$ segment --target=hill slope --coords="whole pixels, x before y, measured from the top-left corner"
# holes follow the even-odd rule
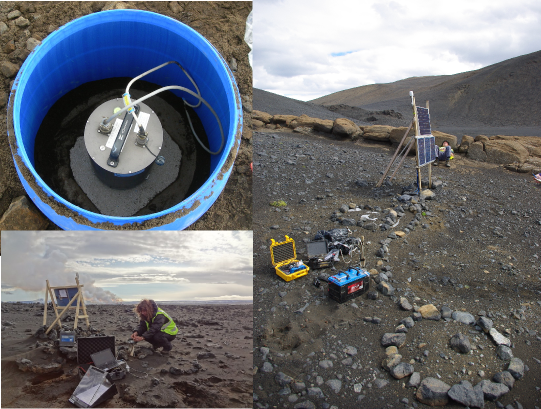
[[[358,87],[338,92],[310,101],[325,106],[342,104],[359,107],[369,110],[393,109],[400,112],[405,116],[411,117],[410,90],[414,91],[418,105],[424,105],[426,100],[430,100],[431,119],[434,126],[475,126],[486,125],[495,127],[516,126],[541,126],[541,100],[539,96],[541,88],[541,50],[533,53],[510,59],[478,70],[452,75],[420,77],[414,77],[387,84],[377,84]]]

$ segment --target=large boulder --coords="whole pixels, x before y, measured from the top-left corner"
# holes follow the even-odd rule
[[[470,145],[474,143],[474,138],[470,136],[466,135],[463,135],[458,151],[464,153],[466,153],[467,152]]]
[[[330,120],[326,120],[317,118],[313,118],[303,114],[295,119],[290,123],[290,127],[294,128],[299,127],[312,127],[314,130],[322,132],[330,133],[333,127],[334,121]]]
[[[453,150],[457,150],[457,137],[454,135],[448,134],[443,132],[432,130],[432,134],[435,138],[435,144],[441,147],[443,142],[447,141]]]
[[[298,117],[294,115],[275,115],[272,117],[272,121],[276,124],[285,124],[286,126],[290,126],[291,122]]]
[[[14,199],[0,220],[0,230],[45,230],[49,224],[49,222],[41,213],[33,203],[25,196],[21,196]]]
[[[363,133],[362,135],[363,139],[373,140],[380,141],[390,141],[390,132],[394,128],[390,126],[380,125],[371,126],[363,127]]]
[[[268,114],[268,113],[256,110],[253,110],[251,114],[253,120],[257,120],[262,122],[266,124],[270,123],[272,119],[272,115]]]
[[[509,140],[491,140],[484,142],[484,149],[486,153],[487,162],[499,164],[508,164],[517,162],[521,164],[527,160],[529,156],[528,150],[518,142]]]
[[[469,146],[467,155],[469,159],[480,161],[485,161],[487,160],[487,156],[485,150],[484,152],[484,147],[483,142],[478,141],[473,143]]]
[[[389,139],[392,143],[394,145],[398,145],[402,139],[405,133],[408,128],[406,127],[398,127],[396,128],[392,128],[389,134]],[[408,135],[405,140],[403,144],[404,147],[407,143],[408,143],[412,136],[414,136],[415,132],[413,126],[408,133]]]
[[[339,118],[334,121],[332,130],[332,134],[340,137],[345,138],[356,139],[362,135],[362,130],[355,123],[350,120],[343,118]]]

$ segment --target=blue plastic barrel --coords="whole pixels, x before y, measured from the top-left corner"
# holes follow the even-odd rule
[[[171,18],[151,12],[136,10],[113,10],[88,15],[70,22],[48,36],[29,56],[19,71],[11,91],[8,107],[8,133],[13,157],[19,177],[28,195],[42,212],[55,224],[65,230],[118,229],[117,228],[179,230],[185,228],[200,218],[218,198],[229,178],[240,143],[242,128],[242,112],[240,96],[234,77],[223,58],[207,40],[191,28]],[[192,76],[198,85],[202,96],[213,108],[221,120],[226,139],[222,153],[211,156],[211,175],[194,194],[172,207],[160,212],[143,216],[117,217],[90,212],[74,205],[58,195],[45,184],[34,168],[34,148],[36,135],[43,119],[54,103],[67,92],[87,82],[115,77],[134,77],[155,66],[171,60],[179,61]],[[192,89],[192,85],[179,68],[172,64],[145,77],[145,80],[162,86],[177,85]],[[216,120],[210,111],[203,105],[196,110],[205,128],[211,151],[220,148],[221,136]],[[172,92],[193,104],[197,99],[179,91]]]

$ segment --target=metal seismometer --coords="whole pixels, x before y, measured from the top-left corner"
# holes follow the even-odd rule
[[[159,93],[169,90],[179,90],[187,93],[198,100],[196,104],[191,104],[183,98],[184,106],[191,130],[195,138],[205,151],[212,155],[217,155],[222,151],[225,141],[224,133],[220,119],[211,106],[202,98],[198,86],[186,70],[177,61],[169,61],[145,72],[131,80],[126,87],[126,92],[122,95],[124,107],[120,107],[118,99],[110,100],[97,107],[89,117],[84,130],[84,142],[95,172],[99,179],[108,186],[115,189],[128,189],[136,186],[146,179],[151,169],[151,164],[164,165],[166,158],[161,154],[164,138],[164,131],[156,113],[147,105],[142,102]],[[132,102],[129,91],[134,82],[151,73],[170,64],[175,64],[181,68],[194,87],[196,92],[184,87],[173,85],[160,88]],[[203,103],[212,113],[218,122],[221,135],[221,145],[216,151],[212,151],[203,144],[195,131],[186,107],[197,108]],[[124,114],[123,118],[119,117]]]

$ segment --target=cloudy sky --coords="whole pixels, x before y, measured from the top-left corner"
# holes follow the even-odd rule
[[[75,283],[75,272],[79,273],[80,281],[85,287],[85,300],[101,302],[111,302],[118,298],[127,301],[138,301],[144,298],[165,301],[252,300],[253,294],[252,278],[253,274],[253,240],[251,231],[215,231],[148,232],[77,232],[45,231],[35,232],[3,231],[2,236],[1,279],[2,301],[35,300],[44,297],[46,279],[52,287]]]
[[[541,50],[541,2],[533,0],[461,0],[449,1],[419,0],[397,1],[379,0],[254,0],[254,87],[304,101],[353,87],[377,83],[387,83],[414,76],[453,74],[473,70],[511,58]]]

